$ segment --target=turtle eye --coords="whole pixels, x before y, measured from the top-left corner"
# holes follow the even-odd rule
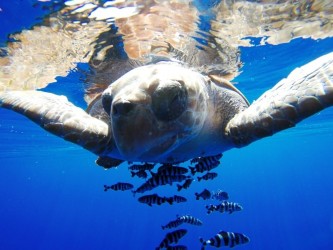
[[[152,109],[157,118],[158,119],[164,121],[169,121],[177,119],[187,108],[187,97],[188,97],[186,89],[183,82],[174,80],[170,80],[163,83],[156,89],[152,95]]]
[[[113,100],[113,96],[112,98],[111,92],[110,90],[106,90],[102,95],[102,104],[105,111],[108,115],[110,115],[112,102]]]

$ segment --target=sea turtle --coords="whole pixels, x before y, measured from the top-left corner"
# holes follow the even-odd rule
[[[226,80],[219,80],[187,67],[179,62],[163,60],[133,69],[114,82],[91,102],[86,112],[69,102],[66,97],[39,91],[9,91],[0,93],[0,106],[13,110],[26,116],[48,131],[67,140],[77,144],[100,156],[98,164],[107,167],[118,165],[123,161],[131,161],[161,163],[178,163],[197,157],[215,155],[235,147],[243,147],[254,141],[291,127],[305,118],[333,104],[333,51],[297,69],[250,105],[242,93]]]

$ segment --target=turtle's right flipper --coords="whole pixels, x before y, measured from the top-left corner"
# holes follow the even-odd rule
[[[282,80],[271,89],[266,92],[247,109],[236,115],[230,121],[227,126],[225,131],[226,135],[237,147],[241,147],[261,138],[272,135],[277,132],[294,126],[302,120],[325,108],[333,105],[333,51],[301,67],[296,69],[286,78]]]
[[[9,91],[7,92],[0,92],[0,107],[10,109],[22,114],[41,126],[44,129],[56,135],[81,146],[97,154],[104,149],[110,138],[108,125],[102,121],[92,117],[85,112],[68,101],[66,97],[38,91]]]

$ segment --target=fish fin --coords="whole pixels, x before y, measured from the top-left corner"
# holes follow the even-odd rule
[[[180,184],[177,184],[177,191],[181,191],[182,187]]]
[[[201,237],[200,236],[199,241],[200,241],[202,245],[201,250],[205,250],[205,246],[207,245],[206,241]]]
[[[195,167],[189,167],[192,175],[194,175],[196,172]]]

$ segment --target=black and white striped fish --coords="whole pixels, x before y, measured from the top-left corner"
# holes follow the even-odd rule
[[[131,171],[131,177],[137,176],[137,177],[146,179],[148,176],[148,175],[145,170],[140,170],[138,171]]]
[[[209,190],[205,189],[200,193],[195,192],[197,193],[195,193],[196,199],[197,200],[199,200],[201,198],[204,200],[210,199],[211,197],[211,192]]]
[[[201,250],[204,250],[207,245],[213,246],[218,248],[219,247],[223,247],[223,246],[227,247],[231,247],[231,248],[238,245],[248,243],[250,240],[246,235],[239,233],[228,232],[224,231],[220,231],[220,232],[210,239],[209,240],[205,240],[202,238],[200,238],[200,242],[202,243],[202,246]]]
[[[179,217],[178,216],[178,220],[184,222],[182,223],[187,223],[193,225],[201,226],[203,224],[202,221],[197,218],[194,217],[190,215],[184,215]]]
[[[203,180],[201,179],[206,180],[212,180],[218,176],[218,174],[214,172],[210,172],[206,173],[206,174],[202,176],[197,178],[199,182],[200,181]]]
[[[134,194],[139,193],[143,193],[147,191],[151,190],[159,186],[166,185],[168,185],[166,184],[172,185],[173,182],[180,182],[189,178],[190,177],[188,177],[184,175],[174,175],[176,176],[168,175],[155,175],[148,179],[147,181],[134,191],[133,192]]]
[[[177,216],[177,219],[169,222],[169,223],[164,226],[162,226],[162,229],[168,229],[177,227],[182,224],[185,223],[187,223],[193,225],[197,225],[199,226],[203,224],[202,221],[190,215],[184,215],[182,216]]]
[[[222,154],[220,154],[215,156],[201,157],[197,158],[191,161],[197,162],[195,166],[193,167],[189,167],[191,171],[192,175],[193,175],[198,172],[201,173],[202,173],[205,171],[209,171],[214,168],[218,166],[220,163],[219,159],[222,157]]]
[[[143,193],[147,191],[151,190],[155,187],[151,186],[152,185],[148,182],[143,183],[140,187],[139,187],[135,190],[132,191],[134,195],[137,193]]]
[[[155,173],[151,172],[152,175],[157,175],[155,174],[162,175],[182,175],[187,173],[188,171],[188,169],[183,167],[170,165],[171,164],[165,164],[158,168],[158,169],[157,173]]]
[[[184,175],[154,175],[156,176],[152,176],[148,181],[153,187],[162,186],[160,185],[165,185],[169,184],[170,185],[174,182],[180,182],[187,179],[188,177]]]
[[[159,246],[159,247],[156,248],[156,250],[169,247],[170,244],[174,243],[178,243],[178,242],[187,232],[187,230],[185,229],[179,229],[166,234],[165,238],[162,241]]]
[[[155,204],[160,205],[166,202],[169,202],[171,204],[169,199],[165,197],[161,197],[156,194],[152,194],[150,195],[146,195],[138,198],[138,200],[139,202],[147,204],[148,206],[152,206],[152,204]]]
[[[216,205],[208,205],[206,206],[207,210],[207,214],[209,214],[215,211],[217,211],[221,213],[228,212],[231,214],[232,213],[236,211],[241,211],[243,208],[240,204],[232,202],[224,201],[220,204]]]
[[[139,171],[141,170],[145,171],[148,170],[148,171],[153,169],[153,168],[155,164],[152,164],[146,163],[141,165],[134,164],[136,165],[132,165],[127,168],[130,170],[135,170]]]
[[[119,182],[110,186],[106,185],[104,185],[104,191],[107,191],[109,189],[113,189],[111,190],[117,191],[119,190],[124,191],[128,190],[133,189],[134,186],[132,184],[128,183]]]
[[[214,161],[216,161],[220,160],[223,155],[224,154],[217,154],[219,155],[211,156],[203,157],[199,157],[195,158],[190,161],[191,164],[200,162],[201,161],[205,158],[209,158]]]
[[[174,197],[169,198],[171,202],[171,204],[175,202],[176,203],[180,203],[185,202],[188,200],[184,197],[180,196],[177,195],[172,196]]]
[[[168,229],[175,228],[181,225],[182,223],[183,225],[183,221],[182,221],[177,218],[176,220],[171,221],[164,226],[162,226],[163,231],[164,229]]]
[[[177,190],[180,191],[183,189],[187,189],[192,183],[194,180],[193,178],[189,178],[185,180],[185,181],[182,185],[178,184],[177,185]]]
[[[213,192],[212,199],[221,200],[219,201],[228,200],[229,198],[229,196],[227,192],[220,190],[215,191],[217,192]]]

